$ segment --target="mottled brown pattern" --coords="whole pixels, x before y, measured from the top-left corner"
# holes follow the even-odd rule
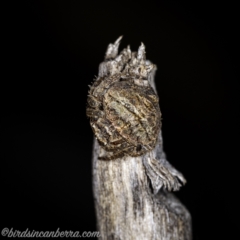
[[[108,154],[98,159],[111,160],[127,155],[128,156],[139,156],[151,150],[155,147],[157,139],[161,126],[161,115],[157,96],[149,84],[146,84],[146,80],[140,78],[136,79],[136,75],[128,76],[117,74],[112,76],[108,76],[96,80],[90,89],[88,98],[87,115],[90,119],[90,124],[96,137],[101,145]],[[138,83],[142,81],[142,86]]]

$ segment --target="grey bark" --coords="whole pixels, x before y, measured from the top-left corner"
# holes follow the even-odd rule
[[[93,158],[93,188],[97,220],[97,226],[101,235],[100,239],[132,240],[137,239],[150,240],[154,239],[165,240],[191,240],[191,217],[188,211],[184,206],[170,191],[178,190],[186,181],[181,173],[174,168],[167,160],[163,150],[162,135],[160,131],[157,145],[152,151],[142,156],[136,157],[126,157],[110,161],[101,161],[97,158],[104,150],[99,146],[98,142],[94,139]],[[109,44],[106,54],[104,62],[100,64],[98,77],[115,74],[124,71],[125,65],[124,58],[126,52],[131,54],[133,64],[132,68],[141,66],[146,69],[146,74],[148,81],[156,92],[154,77],[156,66],[149,61],[145,59],[145,48],[143,44],[139,47],[138,53],[131,53],[130,47],[124,50],[118,55],[118,48],[121,37],[113,44]]]

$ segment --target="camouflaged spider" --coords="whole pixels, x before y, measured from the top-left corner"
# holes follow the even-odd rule
[[[133,157],[142,155],[150,151],[155,147],[161,126],[161,116],[158,97],[148,82],[148,76],[154,67],[154,65],[145,60],[145,48],[143,44],[139,47],[138,53],[131,52],[130,47],[126,48],[117,56],[117,50],[121,37],[115,43],[109,45],[106,55],[106,72],[96,79],[90,88],[87,103],[87,115],[90,119],[90,124],[95,135],[99,143],[105,151],[105,155],[98,158],[101,160],[111,160],[126,156],[131,156]]]

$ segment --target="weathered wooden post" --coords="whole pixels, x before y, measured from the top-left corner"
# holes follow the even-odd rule
[[[159,108],[158,98],[154,81],[156,66],[145,58],[145,48],[143,44],[139,47],[138,52],[131,52],[130,47],[126,48],[118,56],[118,49],[121,37],[113,44],[109,44],[104,61],[100,64],[98,77],[90,88],[88,99],[87,115],[89,116],[92,128],[96,137],[93,150],[93,185],[98,229],[101,235],[100,239],[120,239],[125,240],[136,239],[148,240],[152,239],[167,240],[191,240],[191,217],[188,211],[170,191],[178,190],[186,181],[181,173],[176,170],[167,160],[163,150],[161,128],[161,114]]]

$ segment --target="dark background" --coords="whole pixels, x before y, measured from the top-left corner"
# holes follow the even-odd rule
[[[193,219],[193,239],[234,239],[234,233],[239,226],[236,216],[239,173],[237,165],[237,114],[239,108],[237,82],[237,34],[239,30],[237,7],[229,3],[193,1],[148,1],[131,2],[115,1],[12,1],[2,8],[4,15],[1,32],[2,44],[2,72],[1,135],[4,142],[1,147],[1,216],[3,227],[23,230],[27,228],[37,230],[57,230],[96,231],[96,224],[91,184],[91,152],[93,135],[85,111],[88,86],[98,71],[98,65],[102,61],[108,43],[115,41],[120,35],[124,35],[120,49],[130,44],[132,49],[136,51],[141,41],[146,45],[147,57],[158,66],[156,82],[160,98],[160,105],[163,117],[163,133],[164,145],[169,161],[184,174],[189,183],[176,194],[190,211]]]

